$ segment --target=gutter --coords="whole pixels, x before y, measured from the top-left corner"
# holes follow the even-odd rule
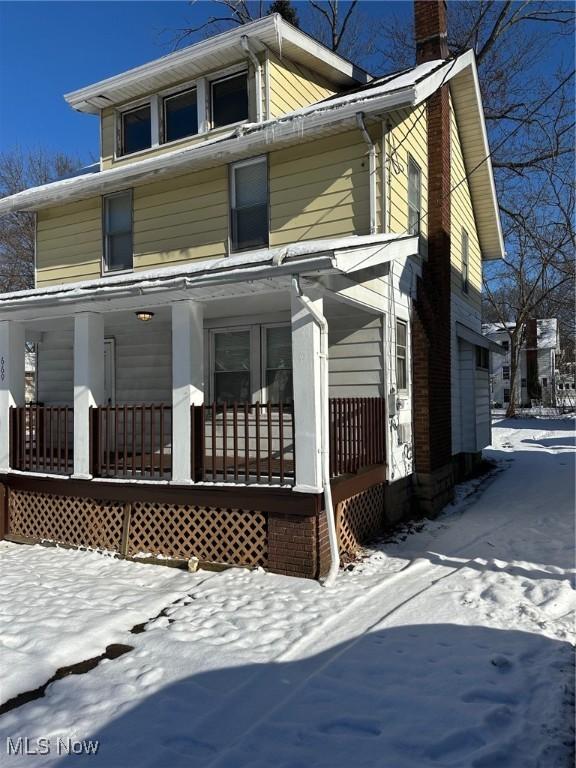
[[[377,189],[376,166],[376,147],[369,134],[365,122],[365,117],[363,112],[356,112],[356,122],[364,141],[369,148],[368,152],[369,156],[369,233],[374,235],[377,231],[376,211],[377,203]]]
[[[250,41],[247,35],[243,35],[240,39],[241,46],[244,51],[252,63],[255,73],[256,105],[256,122],[260,124],[263,120],[262,107],[262,67],[250,44]]]
[[[326,588],[334,585],[339,569],[340,560],[335,519],[330,482],[329,459],[329,390],[328,367],[328,324],[325,316],[316,309],[308,297],[304,295],[297,275],[292,275],[292,283],[295,295],[298,301],[310,314],[320,330],[320,356],[321,418],[321,456],[322,482],[330,551],[331,562],[329,571],[323,583]]]

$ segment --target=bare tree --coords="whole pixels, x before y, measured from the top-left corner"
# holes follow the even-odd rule
[[[358,63],[372,53],[375,47],[375,36],[373,27],[357,0],[308,0],[304,2],[293,3],[288,0],[210,0],[215,13],[201,24],[177,30],[172,42],[174,48],[191,41],[200,34],[207,31],[211,34],[235,26],[244,25],[271,13],[280,13],[287,21],[298,26],[332,50]],[[199,0],[191,0],[190,4],[195,5]]]
[[[34,286],[35,217],[33,213],[17,212],[0,217],[0,292],[19,290]],[[0,154],[0,197],[12,195],[30,187],[45,184],[71,172],[80,165],[79,161],[60,153],[53,154],[41,149],[26,151],[17,149],[11,152]]]

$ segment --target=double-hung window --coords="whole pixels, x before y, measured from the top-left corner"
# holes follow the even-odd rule
[[[133,240],[132,207],[132,194],[131,189],[106,196],[103,199],[104,266],[104,271],[109,272],[133,269]]]
[[[502,375],[504,380],[509,380],[510,378],[510,366],[506,365],[505,364],[502,368]]]
[[[164,143],[173,141],[198,134],[198,116],[197,93],[196,87],[185,91],[164,97],[162,101],[163,134],[162,139]]]
[[[267,157],[263,157],[237,163],[231,166],[230,174],[231,226],[231,246],[233,251],[239,251],[268,245],[269,230],[268,217],[268,180]]]
[[[247,72],[212,81],[211,86],[211,120],[213,128],[234,124],[248,119],[248,85]]]
[[[150,148],[152,143],[151,110],[151,106],[149,102],[147,104],[125,111],[120,114],[120,155],[126,155]]]
[[[274,403],[291,401],[293,397],[292,386],[292,354],[291,327],[287,325],[269,327],[265,328],[265,375],[266,399]]]
[[[462,239],[461,243],[462,253],[462,289],[465,293],[469,293],[469,237],[466,230],[462,230]]]
[[[412,157],[409,157],[408,164],[408,230],[409,234],[416,235],[420,233],[421,205],[421,170]]]
[[[396,382],[398,390],[407,390],[407,323],[399,320],[396,323]]]

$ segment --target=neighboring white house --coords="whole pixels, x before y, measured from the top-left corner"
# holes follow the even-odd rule
[[[520,406],[530,406],[533,401],[546,401],[551,404],[556,392],[556,358],[560,351],[560,344],[557,318],[528,320],[520,353],[519,368],[515,383],[516,401]],[[504,349],[504,354],[490,353],[490,371],[492,403],[497,406],[503,406],[510,402],[511,386],[511,360],[509,331],[515,328],[515,323],[511,322],[505,324],[499,323],[483,324],[483,332],[486,337],[500,345]]]

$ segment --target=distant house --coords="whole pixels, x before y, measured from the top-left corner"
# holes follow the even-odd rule
[[[517,378],[515,382],[516,401],[520,406],[528,407],[536,401],[548,404],[555,402],[557,387],[556,361],[560,351],[560,343],[557,318],[533,319],[527,322],[520,354]],[[500,323],[483,324],[483,332],[486,337],[502,347],[504,354],[491,352],[490,361],[491,396],[494,405],[503,406],[510,402],[511,388],[511,352],[509,348],[510,338],[508,331],[515,328],[515,323],[506,323],[506,327]]]
[[[452,498],[456,477],[476,462],[490,439],[488,341],[481,333],[482,262],[503,257],[503,242],[474,53],[448,56],[444,2],[415,2],[416,60],[414,67],[383,77],[372,77],[274,14],[66,95],[70,107],[100,125],[100,163],[80,174],[0,200],[0,213],[34,211],[37,223],[36,288],[0,297],[0,481],[8,487],[7,519],[11,535],[105,548],[133,556],[147,553],[261,567],[285,574],[318,577],[337,563],[336,537],[342,553],[407,512],[435,513]],[[24,341],[37,344],[37,406],[24,405]]]

